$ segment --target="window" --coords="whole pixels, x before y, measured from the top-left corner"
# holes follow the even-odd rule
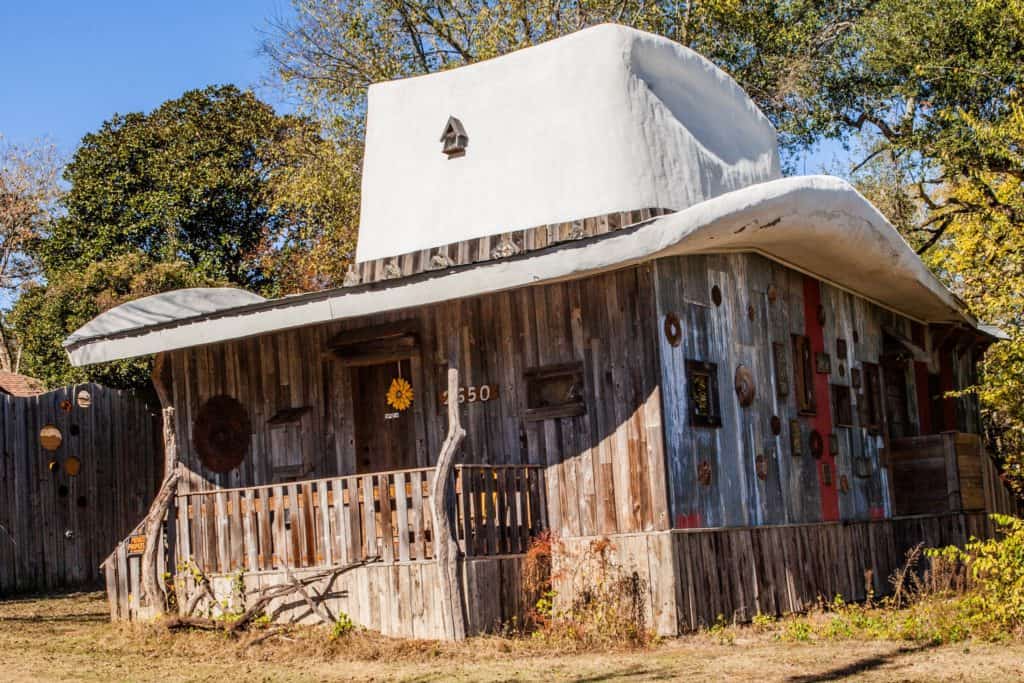
[[[832,400],[834,420],[836,425],[846,427],[853,427],[852,404],[849,386],[841,385],[831,385]]]
[[[688,394],[690,409],[691,425],[702,427],[721,427],[721,417],[719,403],[717,364],[691,360],[686,363]]]
[[[814,391],[814,360],[809,337],[802,335],[793,335],[793,370],[795,390],[799,414],[812,415],[816,413],[816,405]]]
[[[584,398],[583,369],[582,363],[574,363],[548,366],[527,370],[524,374],[527,384],[527,408],[524,414],[525,419],[532,421],[579,416],[586,413]]]
[[[879,366],[871,363],[863,363],[863,372],[864,398],[861,404],[863,408],[861,424],[876,432],[881,428],[882,420],[882,404]]]

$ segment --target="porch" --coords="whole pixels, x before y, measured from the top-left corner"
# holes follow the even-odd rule
[[[177,493],[165,519],[162,547],[156,559],[158,576],[176,566],[179,581],[194,582],[197,575],[207,577],[217,598],[231,601],[239,580],[250,591],[285,581],[301,581],[330,574],[330,581],[312,590],[334,615],[343,610],[359,623],[397,636],[440,637],[439,612],[435,598],[438,574],[432,505],[436,468],[416,468],[251,487]],[[544,472],[541,466],[462,464],[452,468],[446,514],[459,551],[467,627],[487,631],[509,611],[519,610],[518,595],[482,599],[474,584],[479,573],[517,573],[531,538],[547,527]],[[120,543],[104,564],[112,620],[134,620],[148,615],[148,606],[141,605],[144,540],[142,525]],[[271,606],[278,619],[302,621],[310,610],[300,600]]]

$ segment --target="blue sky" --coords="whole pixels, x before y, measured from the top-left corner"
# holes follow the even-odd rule
[[[286,0],[179,0],[175,2],[108,0],[0,0],[0,133],[11,142],[24,144],[47,137],[65,154],[71,153],[82,135],[95,129],[115,112],[146,111],[188,89],[231,82],[242,87],[257,87],[268,66],[256,52],[267,18],[290,11]],[[280,108],[283,104],[272,90],[259,89],[260,96]]]

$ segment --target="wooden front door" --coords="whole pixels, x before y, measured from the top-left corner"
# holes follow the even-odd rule
[[[415,419],[418,412],[415,408],[415,401],[422,398],[418,393],[420,389],[412,377],[412,363],[409,359],[351,368],[356,465],[356,473],[362,473],[413,468],[417,467]],[[393,395],[391,404],[387,398],[396,380],[407,382],[414,392],[413,404],[403,408],[404,403],[400,396]]]

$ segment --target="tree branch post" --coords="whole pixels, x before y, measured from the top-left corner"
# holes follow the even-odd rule
[[[451,521],[448,515],[448,500],[455,455],[466,434],[460,423],[458,396],[459,371],[450,365],[448,372],[448,432],[438,458],[431,493],[431,501],[434,535],[434,557],[437,564],[443,621],[446,635],[453,640],[462,640],[466,637],[462,608],[462,591],[458,580],[456,563],[458,547],[451,530]]]

